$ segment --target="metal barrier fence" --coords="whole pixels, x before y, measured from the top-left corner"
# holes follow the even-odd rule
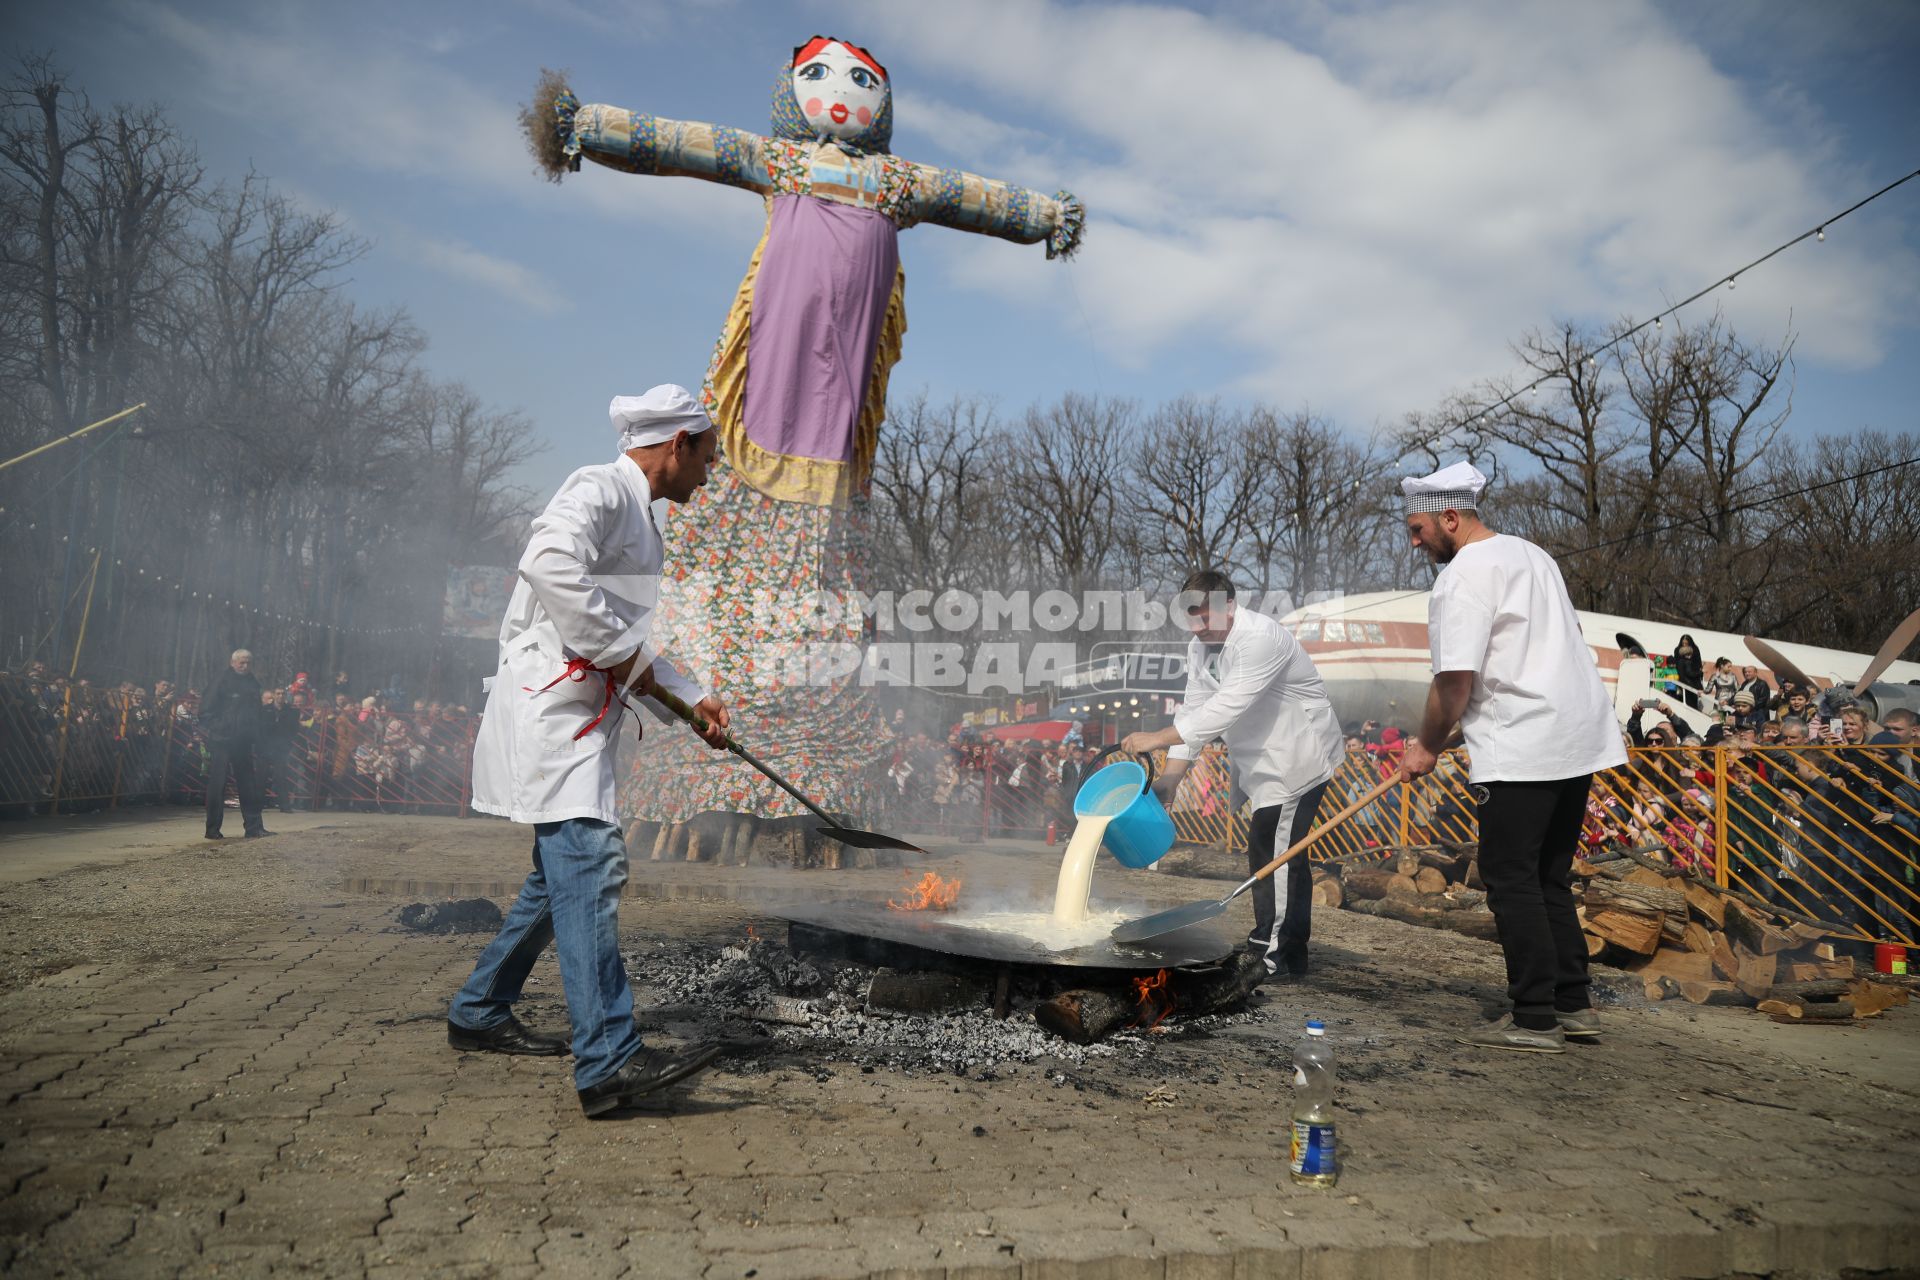
[[[1902,746],[1630,749],[1628,765],[1596,776],[1582,837],[1590,849],[1657,845],[1674,868],[1704,875],[1863,938],[1920,945],[1920,747]],[[203,804],[208,750],[189,706],[155,703],[147,696],[0,675],[0,818],[158,803]],[[288,737],[266,739],[254,752],[270,805],[439,813],[467,813],[475,716],[369,712],[355,707],[320,713]],[[892,795],[881,819],[894,828],[974,837],[1067,838],[1073,824],[1070,794],[1048,777],[1040,760],[971,759],[955,778]],[[1464,752],[1449,752],[1432,775],[1388,794],[1318,844],[1309,854],[1315,861],[1371,859],[1408,845],[1474,845],[1479,837]],[[1235,851],[1246,846],[1249,813],[1234,791],[1226,752],[1215,746],[1195,761],[1171,812],[1180,840]],[[1321,812],[1336,812],[1395,768],[1389,757],[1353,753],[1336,772]]]
[[[0,674],[0,818],[69,813],[141,804],[204,804],[208,747],[189,703],[155,701],[143,691],[102,690]],[[358,707],[316,713],[308,722],[256,742],[253,760],[269,807],[328,807],[427,813],[465,813],[470,795],[470,758],[478,717],[456,714],[364,712]],[[224,783],[230,798],[235,790],[230,778]]]
[[[1655,846],[1674,869],[1704,875],[1860,938],[1920,945],[1920,748],[1909,746],[1630,749],[1628,765],[1596,776],[1582,838],[1588,851]],[[1468,784],[1465,752],[1445,754],[1433,774],[1389,793],[1318,843],[1307,855],[1314,861],[1370,861],[1405,846],[1478,844],[1477,811]],[[1011,786],[1009,762],[997,760],[965,770],[945,803],[933,804],[924,792],[891,805],[884,819],[898,828],[976,837],[1042,838],[1050,825],[1063,843],[1072,829],[1071,798],[1046,780],[1038,762],[1028,765],[1035,781]],[[1238,852],[1246,847],[1250,812],[1233,788],[1226,752],[1214,746],[1193,763],[1171,811],[1179,840]],[[1320,810],[1335,813],[1394,770],[1391,757],[1353,753],[1341,764]]]

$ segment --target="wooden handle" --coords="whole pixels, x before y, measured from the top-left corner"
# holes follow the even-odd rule
[[[1392,789],[1401,780],[1396,772],[1350,804],[1289,849],[1276,857],[1251,877],[1243,888],[1269,875],[1282,865]]]

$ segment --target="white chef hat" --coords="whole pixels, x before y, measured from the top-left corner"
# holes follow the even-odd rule
[[[1401,482],[1406,513],[1437,512],[1448,510],[1477,511],[1478,498],[1488,479],[1468,462],[1457,462],[1424,477],[1405,477]]]
[[[613,426],[620,434],[619,450],[623,453],[630,449],[668,442],[680,431],[696,434],[710,429],[714,425],[691,392],[678,384],[661,384],[637,396],[614,396],[610,403],[609,414]]]

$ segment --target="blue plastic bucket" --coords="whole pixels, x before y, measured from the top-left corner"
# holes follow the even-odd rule
[[[1176,831],[1170,817],[1148,787],[1148,773],[1137,763],[1123,760],[1104,767],[1085,780],[1077,792],[1073,805],[1077,818],[1113,813],[1120,803],[1117,792],[1132,797],[1106,827],[1103,844],[1121,864],[1133,868],[1146,868],[1164,856],[1172,847]]]

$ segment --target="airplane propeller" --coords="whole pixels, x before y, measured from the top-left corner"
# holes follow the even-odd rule
[[[1916,609],[1888,637],[1854,687],[1852,695],[1856,698],[1863,697],[1877,679],[1920,635],[1920,609]]]
[[[1750,651],[1778,676],[1785,678],[1804,689],[1815,689],[1816,683],[1772,645],[1758,637],[1747,635],[1742,638]]]

